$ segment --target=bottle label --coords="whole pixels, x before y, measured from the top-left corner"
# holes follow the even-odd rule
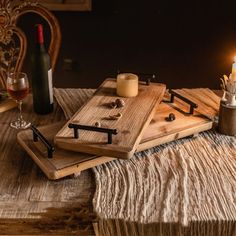
[[[52,78],[52,70],[51,68],[48,72],[48,76],[49,90],[50,104],[54,103],[53,102],[53,93]]]

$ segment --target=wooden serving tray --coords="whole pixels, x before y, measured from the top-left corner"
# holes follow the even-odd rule
[[[116,80],[112,79],[106,79],[88,102],[77,112],[55,136],[54,141],[57,146],[64,149],[82,152],[97,155],[104,155],[119,158],[127,159],[133,156],[137,146],[140,142],[143,132],[149,124],[154,114],[157,107],[163,98],[166,87],[164,84],[152,83],[149,85],[144,84],[139,84],[139,92],[136,97],[126,98],[121,98],[125,101],[125,106],[119,108],[113,109],[110,108],[109,104],[119,98],[116,94]],[[109,144],[108,134],[100,133],[99,132],[79,130],[79,138],[74,138],[74,130],[67,126],[72,123],[85,126],[94,127],[96,122],[100,122],[103,129],[116,130],[117,134],[111,137],[112,141]],[[120,113],[123,116],[119,119],[110,119],[109,117]]]
[[[174,103],[169,103],[170,96],[167,92],[162,103],[158,107],[154,116],[148,127],[145,131],[141,141],[136,151],[141,151],[152,147],[185,137],[193,135],[203,131],[210,130],[213,126],[214,118],[218,113],[220,101],[220,98],[216,95],[209,89],[180,89],[174,91],[196,103],[199,106],[194,110],[193,114],[189,114],[189,105],[185,102],[176,97]],[[171,112],[175,116],[175,120],[171,122],[167,121],[166,119]]]
[[[58,179],[69,175],[76,174],[81,171],[107,162],[113,160],[110,158],[104,157],[97,159],[97,156],[89,154],[75,152],[62,149],[56,147],[53,154],[53,158],[48,158],[47,151],[46,147],[40,142],[34,142],[33,137],[32,130],[28,130],[20,131],[17,135],[17,139],[19,143],[26,151],[40,168],[46,175],[50,179]],[[65,122],[62,122],[51,125],[44,126],[38,128],[38,129],[50,143],[53,143],[53,139],[56,134],[63,126]]]
[[[145,131],[141,141],[136,151],[139,151],[162,144],[198,133],[204,131],[211,129],[213,125],[213,119],[218,113],[220,99],[210,89],[183,89],[179,90],[174,90],[190,99],[198,104],[198,107],[192,115],[188,113],[189,105],[177,98],[175,99],[174,103],[164,102],[159,105],[153,118],[149,125]],[[99,156],[69,151],[56,147],[53,158],[48,158],[46,148],[39,142],[33,142],[32,130],[25,130],[18,133],[17,138],[19,143],[27,152],[46,175],[50,179],[58,179],[70,175],[75,174],[83,170],[100,165],[115,159],[107,156]],[[38,128],[45,137],[53,144],[53,138],[62,127],[64,123],[59,123],[53,125],[41,127]],[[166,117],[171,113],[175,114],[176,119],[172,122],[166,121]],[[164,100],[169,100],[169,96],[167,93]]]
[[[17,107],[17,103],[13,100],[10,98],[8,98],[2,101],[0,101],[0,113],[7,111],[16,107]]]

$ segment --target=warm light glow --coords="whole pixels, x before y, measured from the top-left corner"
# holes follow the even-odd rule
[[[236,55],[234,58],[234,63],[232,65],[232,73],[235,74],[234,76],[236,77]]]

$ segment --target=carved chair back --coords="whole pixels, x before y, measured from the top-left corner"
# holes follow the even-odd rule
[[[37,1],[8,0],[0,0],[0,88],[6,88],[6,80],[8,72],[16,71],[20,71],[23,65],[27,49],[27,41],[25,33],[17,25],[18,20],[22,17],[27,13],[34,13],[38,15],[44,19],[48,23],[50,30],[51,35],[50,40],[48,51],[51,57],[52,70],[54,70],[58,56],[61,43],[61,34],[60,27],[58,21],[54,15],[48,10],[44,7],[37,3]]]

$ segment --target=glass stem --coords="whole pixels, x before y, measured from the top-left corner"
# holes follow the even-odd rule
[[[22,101],[18,101],[18,107],[19,111],[18,120],[21,122],[23,120],[22,113]]]

